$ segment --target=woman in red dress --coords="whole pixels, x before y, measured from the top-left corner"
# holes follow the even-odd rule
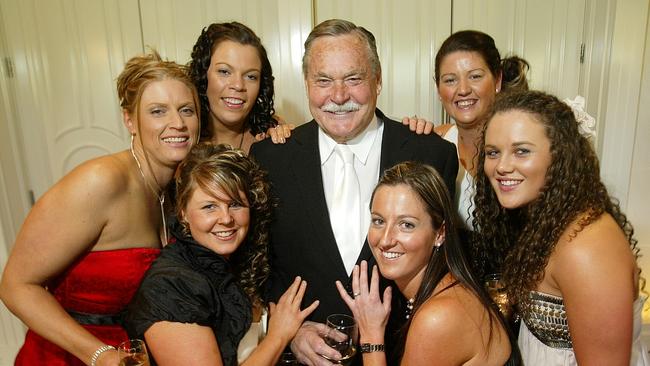
[[[0,296],[9,309],[29,327],[25,342],[16,359],[16,365],[118,365],[117,354],[113,347],[128,338],[121,324],[121,315],[137,288],[145,271],[156,257],[167,238],[163,208],[165,187],[172,179],[177,166],[185,157],[198,138],[199,128],[198,96],[183,67],[172,62],[163,61],[155,54],[131,58],[118,78],[117,87],[124,123],[132,137],[130,149],[91,160],[80,165],[60,180],[35,204],[20,230],[0,284]]]

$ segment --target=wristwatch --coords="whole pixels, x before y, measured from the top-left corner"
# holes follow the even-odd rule
[[[384,348],[384,344],[379,344],[361,343],[359,349],[361,353],[380,352],[384,352],[385,346]]]

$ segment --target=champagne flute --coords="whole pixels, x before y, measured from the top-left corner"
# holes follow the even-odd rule
[[[118,352],[119,366],[150,366],[147,350],[144,341],[139,339],[131,339],[122,343],[117,347]]]
[[[325,342],[331,347],[335,349],[341,354],[342,358],[338,361],[334,360],[329,360],[338,364],[345,364],[352,359],[353,359],[356,354],[356,342],[358,338],[358,329],[357,324],[354,318],[345,314],[333,314],[327,317],[326,325],[328,326],[329,330],[327,335],[325,338]]]

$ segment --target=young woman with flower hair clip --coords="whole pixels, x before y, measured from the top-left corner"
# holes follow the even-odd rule
[[[476,184],[474,227],[478,234],[473,246],[475,259],[501,271],[509,299],[523,319],[519,335],[519,344],[525,365],[650,365],[647,351],[640,338],[641,311],[645,298],[639,295],[639,269],[636,262],[638,253],[632,227],[616,201],[610,197],[600,175],[597,157],[590,142],[581,133],[573,109],[553,96],[536,90],[502,95],[496,99],[493,112],[486,125],[479,153],[479,167]]]

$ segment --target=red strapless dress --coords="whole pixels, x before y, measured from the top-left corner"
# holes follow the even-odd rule
[[[90,252],[80,258],[48,288],[63,307],[77,318],[88,331],[107,344],[115,346],[128,339],[127,333],[122,326],[110,321],[125,310],[139,286],[144,274],[160,253],[160,249],[146,248],[133,248],[127,249]],[[51,366],[84,365],[86,364],[69,353],[29,329],[24,343],[15,360],[15,365],[46,365]],[[109,323],[111,325],[88,325],[83,322],[95,324]]]

